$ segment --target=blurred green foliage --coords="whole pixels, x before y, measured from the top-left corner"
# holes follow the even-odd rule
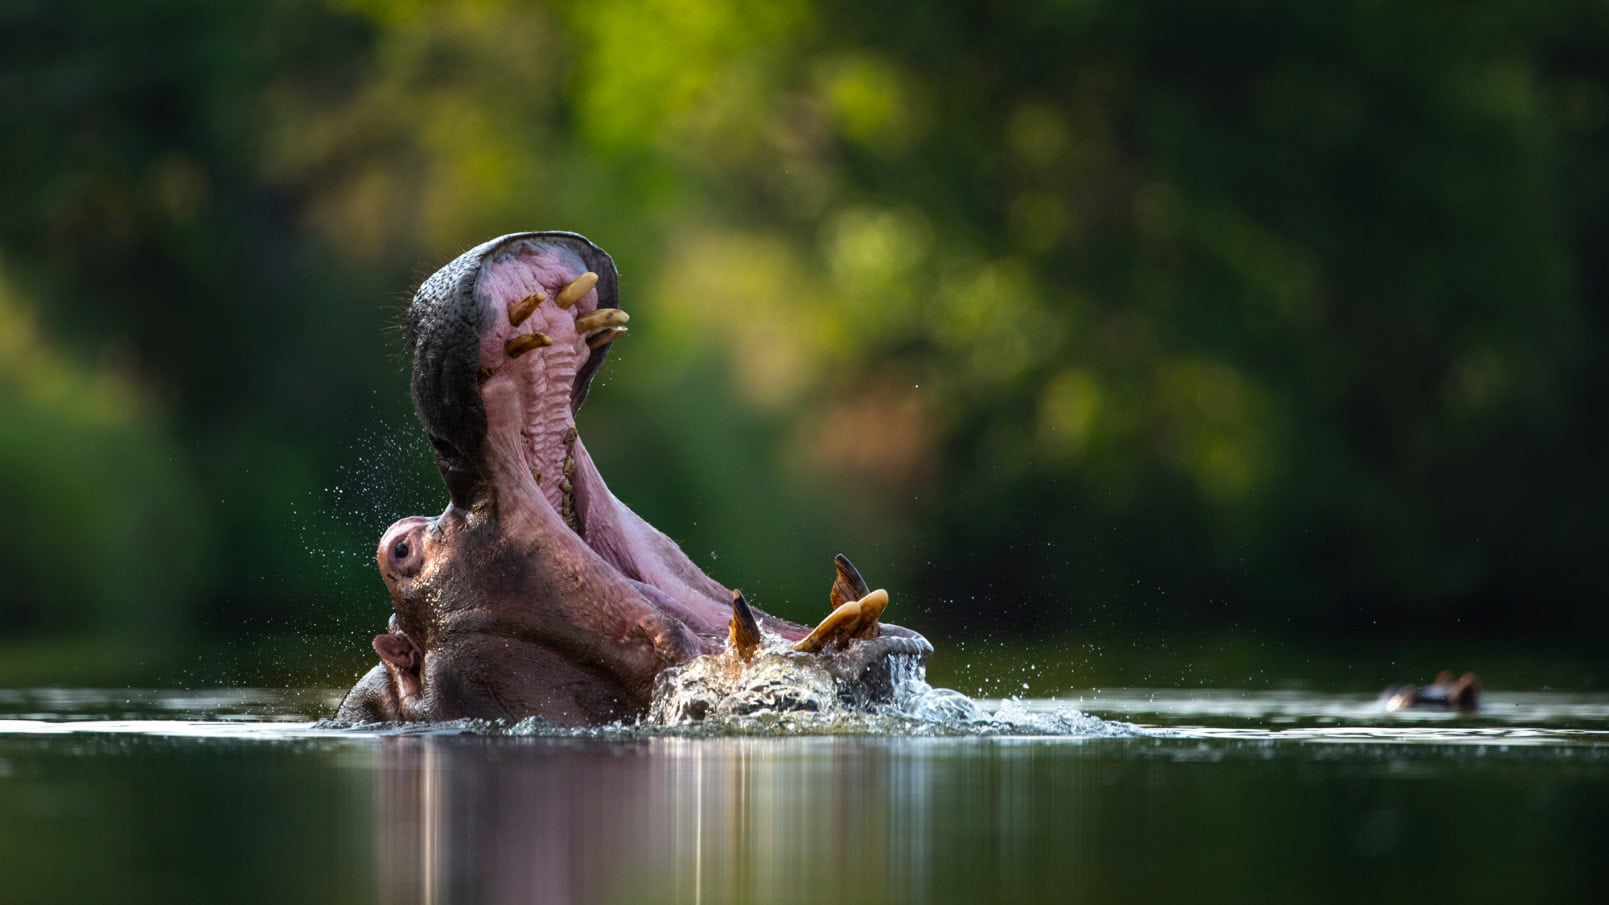
[[[1598,577],[1609,499],[1605,422],[1609,207],[1609,13],[1600,4],[1138,4],[1074,0],[979,5],[697,0],[130,2],[13,0],[0,16],[0,491],[4,637],[136,632],[217,640],[334,635],[355,669],[388,608],[369,557],[388,520],[444,503],[406,413],[406,365],[389,331],[414,283],[471,243],[520,228],[576,228],[615,254],[634,326],[582,417],[582,429],[617,493],[678,539],[704,567],[774,611],[809,620],[823,607],[831,552],[842,550],[897,595],[893,617],[937,637],[1259,631],[1335,645],[1406,632],[1543,645],[1609,629]]]
[[[175,629],[194,603],[194,590],[206,578],[205,512],[195,488],[174,461],[174,446],[164,430],[162,414],[106,361],[97,372],[74,367],[41,339],[31,313],[20,308],[0,281],[0,422],[7,426],[0,434],[0,506],[8,515],[0,521],[0,547],[7,551],[8,628],[51,632],[88,625],[143,636]]]

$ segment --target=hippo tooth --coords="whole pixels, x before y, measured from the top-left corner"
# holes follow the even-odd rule
[[[847,626],[858,623],[860,615],[859,601],[850,601],[836,608],[807,636],[793,645],[794,650],[810,653],[819,652],[830,641],[847,636]]]
[[[624,327],[617,327],[604,330],[596,334],[588,339],[588,346],[593,349],[597,349],[615,341],[619,336],[628,332],[628,328]]]
[[[569,477],[561,477],[559,484],[561,492],[561,515],[564,521],[573,531],[580,533],[580,526],[574,504],[574,489]]]
[[[885,590],[879,589],[871,592],[859,600],[847,602],[836,608],[806,637],[793,646],[794,650],[810,653],[818,652],[830,642],[836,642],[840,647],[851,639],[877,637],[877,620],[888,605],[888,596]]]
[[[598,274],[591,271],[586,271],[559,291],[554,301],[561,309],[568,309],[579,301],[594,288],[599,279]]]
[[[729,635],[732,646],[743,660],[749,660],[761,644],[762,639],[757,621],[745,598],[739,590],[732,590],[732,608],[733,612],[729,625]]]
[[[851,561],[844,554],[837,554],[834,561],[836,576],[830,594],[831,607],[835,609],[845,603],[862,599],[870,593],[869,587]]]
[[[857,636],[877,621],[890,602],[886,590],[878,589],[868,593],[859,602],[864,621]]]
[[[531,316],[537,307],[546,297],[544,292],[540,289],[519,300],[509,307],[508,314],[509,323],[513,326],[518,326]]]
[[[584,334],[600,328],[619,326],[629,321],[629,314],[618,308],[602,308],[578,317],[575,322],[576,331]]]
[[[505,345],[505,353],[511,358],[517,358],[533,349],[552,345],[552,339],[538,331],[528,334],[523,334],[510,339]]]

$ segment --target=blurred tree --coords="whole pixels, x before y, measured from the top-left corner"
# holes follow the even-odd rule
[[[131,645],[188,629],[197,592],[210,577],[205,508],[157,408],[124,370],[112,349],[95,369],[73,365],[40,334],[37,324],[0,274],[0,425],[0,472],[7,476],[0,486],[0,548],[8,582],[0,606],[7,632],[54,632],[91,626],[120,635]]]
[[[1596,579],[1579,566],[1604,552],[1609,480],[1603,419],[1608,178],[1597,164],[1609,144],[1609,13],[1590,3],[1399,6],[1362,2],[1273,10],[1263,6],[1042,1],[987,5],[600,0],[543,4],[287,0],[241,4],[21,2],[0,14],[0,247],[22,297],[69,361],[91,361],[114,347],[151,430],[188,452],[174,467],[198,491],[213,559],[170,592],[222,632],[248,618],[360,634],[384,617],[368,554],[386,519],[440,501],[415,446],[376,441],[373,426],[407,435],[403,367],[382,333],[411,284],[473,241],[519,228],[575,227],[615,253],[638,330],[621,348],[582,423],[615,489],[719,575],[800,619],[818,611],[830,552],[846,550],[874,578],[933,608],[906,621],[1042,631],[1213,628],[1507,632],[1606,626]],[[5,439],[21,458],[56,448],[73,416],[46,405]],[[334,570],[310,564],[307,549],[339,551]],[[29,554],[60,563],[71,555],[58,541]],[[112,497],[141,512],[143,489]]]

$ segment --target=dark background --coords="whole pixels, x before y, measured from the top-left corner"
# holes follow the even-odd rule
[[[407,365],[394,328],[416,282],[471,244],[516,229],[575,228],[614,253],[631,322],[580,420],[611,486],[718,578],[778,613],[811,622],[825,611],[832,553],[842,550],[895,599],[889,616],[936,641],[935,676],[970,691],[1120,683],[1360,686],[1467,667],[1509,686],[1602,687],[1605,559],[1609,187],[1609,10],[1597,3],[1129,3],[1092,0],[896,5],[783,0],[507,3],[12,0],[0,8],[0,675],[5,683],[347,683],[390,608],[371,565],[375,541],[392,519],[446,505],[406,404]]]

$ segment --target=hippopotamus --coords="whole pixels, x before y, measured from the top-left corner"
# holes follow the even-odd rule
[[[1472,672],[1466,672],[1457,678],[1451,670],[1443,670],[1426,686],[1403,685],[1389,687],[1382,692],[1381,700],[1387,710],[1396,711],[1415,709],[1455,710],[1464,713],[1472,712],[1478,709],[1481,693],[1480,679]]]
[[[406,312],[404,336],[411,353],[411,395],[450,501],[440,516],[403,518],[384,531],[375,558],[393,607],[387,629],[372,640],[379,661],[343,699],[336,717],[353,722],[538,718],[568,727],[635,719],[647,714],[660,674],[704,657],[746,658],[781,644],[830,676],[847,700],[868,701],[887,695],[895,666],[925,663],[933,647],[915,631],[881,623],[887,592],[870,588],[847,558],[837,557],[826,619],[813,629],[762,612],[698,568],[677,545],[610,492],[577,430],[576,415],[613,344],[626,334],[629,317],[619,306],[619,277],[611,257],[585,237],[572,232],[523,232],[492,239],[463,253],[420,284]]]

